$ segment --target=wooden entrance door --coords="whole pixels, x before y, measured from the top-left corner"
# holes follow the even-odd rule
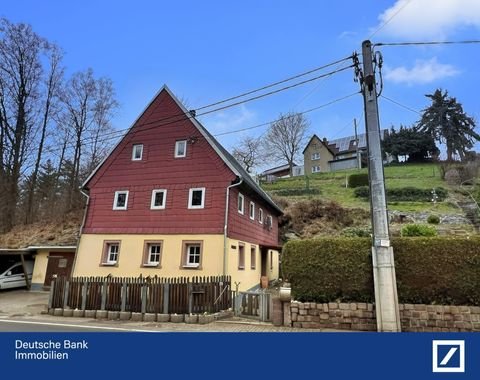
[[[44,286],[50,286],[52,280],[54,276],[59,277],[65,277],[69,278],[72,270],[75,252],[53,252],[49,254]]]

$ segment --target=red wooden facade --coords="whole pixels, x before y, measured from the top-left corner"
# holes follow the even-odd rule
[[[195,122],[184,116],[184,112],[168,90],[164,88],[147,108],[123,139],[106,160],[88,180],[84,186],[89,191],[90,201],[84,226],[83,233],[172,234],[223,234],[227,187],[237,180],[237,175],[212,144],[199,129]],[[265,245],[274,246],[278,245],[278,225],[276,216],[280,213],[258,195],[258,191],[243,185],[245,198],[245,215],[240,215],[237,210],[237,188],[231,189],[228,228],[228,236]],[[265,220],[268,214],[273,216],[272,229],[267,228],[257,220],[251,221],[248,214],[248,206],[250,199],[254,200],[257,210],[261,207],[264,211]],[[205,206],[200,209],[188,209],[189,188],[205,188]],[[166,189],[166,209],[152,210],[150,206],[153,189]],[[127,210],[113,210],[115,191],[129,191]],[[175,142],[180,140],[187,140],[186,158],[174,158]],[[132,160],[133,144],[143,144],[142,160]]]

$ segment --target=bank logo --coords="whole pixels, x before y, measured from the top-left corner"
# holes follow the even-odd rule
[[[432,372],[465,372],[465,347],[464,340],[432,340],[432,352],[433,356],[432,367]]]

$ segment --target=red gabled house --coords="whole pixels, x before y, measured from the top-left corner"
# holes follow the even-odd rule
[[[79,244],[73,275],[154,276],[166,277],[231,274],[233,282],[240,282],[240,291],[258,286],[262,276],[264,281],[278,278],[279,249],[278,236],[278,220],[281,210],[234,159],[176,98],[165,85],[109,155],[83,183],[83,191],[88,197],[88,204]]]

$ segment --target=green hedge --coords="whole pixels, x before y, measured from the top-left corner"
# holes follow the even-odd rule
[[[432,202],[432,189],[423,189],[412,187],[404,187],[400,188],[386,189],[386,194],[388,201],[409,201]],[[368,198],[369,194],[369,190],[368,186],[362,186],[355,189],[354,192],[355,197],[364,198]],[[435,188],[435,190],[437,197],[437,201],[443,201],[448,195],[448,191],[441,187]]]
[[[443,237],[426,238],[422,237],[408,238],[402,237],[391,240],[394,250],[399,302],[404,303],[448,304],[463,305],[480,305],[480,237],[461,238]],[[323,238],[313,240],[291,241],[284,245],[282,261],[283,276],[292,283],[292,294],[296,300],[309,302],[328,302],[338,300],[345,301],[374,302],[374,290],[371,257],[371,240],[367,238]]]
[[[367,186],[369,185],[368,178],[368,174],[366,173],[360,173],[356,174],[351,174],[348,178],[348,186],[352,188],[356,188],[362,186]]]

